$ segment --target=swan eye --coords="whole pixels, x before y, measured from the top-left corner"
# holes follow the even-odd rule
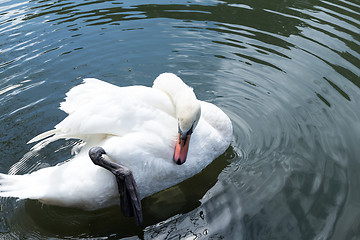
[[[196,121],[196,119],[193,123],[190,128],[187,132],[183,132],[181,128],[180,127],[180,121],[178,118],[178,132],[181,136],[182,139],[185,139],[187,135],[191,135],[193,132],[195,125]]]

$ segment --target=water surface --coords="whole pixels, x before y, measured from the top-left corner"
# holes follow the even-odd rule
[[[69,158],[71,149],[77,140],[57,141],[35,154],[29,154],[30,146],[25,143],[36,135],[50,129],[66,116],[57,108],[68,90],[80,83],[84,77],[94,77],[122,86],[138,84],[150,86],[157,75],[163,72],[174,72],[193,88],[199,99],[211,102],[223,109],[231,119],[234,127],[234,138],[229,149],[200,174],[176,186],[143,200],[145,223],[145,229],[135,227],[132,220],[124,218],[117,207],[91,212],[43,205],[35,201],[17,201],[13,199],[1,199],[0,230],[2,238],[71,239],[93,238],[116,239],[125,237],[171,239],[177,238],[219,239],[355,239],[360,237],[359,143],[360,139],[360,4],[357,0],[325,1],[155,1],[142,1],[140,5],[132,2],[81,0],[77,1],[14,0],[0,2],[0,173],[22,174],[59,163]]]

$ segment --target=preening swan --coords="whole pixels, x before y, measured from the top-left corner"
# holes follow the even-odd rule
[[[0,174],[0,197],[16,197],[22,199],[37,199],[46,204],[80,208],[87,210],[95,210],[120,203],[122,211],[126,216],[134,216],[138,225],[142,225],[141,199],[179,183],[199,172],[227,149],[232,139],[232,123],[224,112],[214,105],[197,99],[192,89],[173,73],[163,73],[156,78],[152,87],[138,86],[120,87],[95,79],[85,79],[83,83],[71,89],[59,108],[69,115],[52,129],[33,138],[30,143],[40,141],[32,149],[39,149],[56,140],[73,138],[83,140],[80,151],[69,161],[52,167],[44,168],[30,174],[20,175]]]

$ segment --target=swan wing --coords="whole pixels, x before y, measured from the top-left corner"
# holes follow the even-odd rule
[[[29,141],[30,143],[47,138],[35,146],[43,146],[51,142],[61,138],[74,138],[86,140],[91,136],[98,135],[110,135],[123,136],[131,132],[144,130],[155,129],[160,130],[162,124],[167,124],[175,119],[175,111],[174,106],[168,95],[161,91],[156,89],[142,86],[120,87],[92,78],[90,79],[85,79],[83,83],[71,89],[66,95],[65,101],[60,104],[60,109],[69,114],[63,121],[56,125],[54,129],[41,134]]]

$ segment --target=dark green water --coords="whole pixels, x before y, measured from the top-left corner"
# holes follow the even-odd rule
[[[27,154],[31,147],[25,143],[39,133],[51,129],[66,116],[57,108],[68,90],[81,82],[84,77],[95,77],[121,86],[138,84],[150,86],[157,75],[163,72],[174,72],[194,88],[199,99],[211,102],[222,108],[231,118],[234,128],[234,137],[230,149],[200,174],[170,189],[143,200],[145,223],[145,229],[135,227],[131,219],[124,219],[117,207],[91,212],[46,206],[34,201],[17,201],[13,199],[0,199],[0,238],[5,239],[98,239],[139,238],[178,239],[360,239],[360,2],[356,0],[302,1],[269,0],[255,1],[157,1],[150,2],[86,0],[70,1],[9,0],[0,3],[0,172],[22,174],[59,163],[69,158],[74,140],[56,142],[34,155]]]

